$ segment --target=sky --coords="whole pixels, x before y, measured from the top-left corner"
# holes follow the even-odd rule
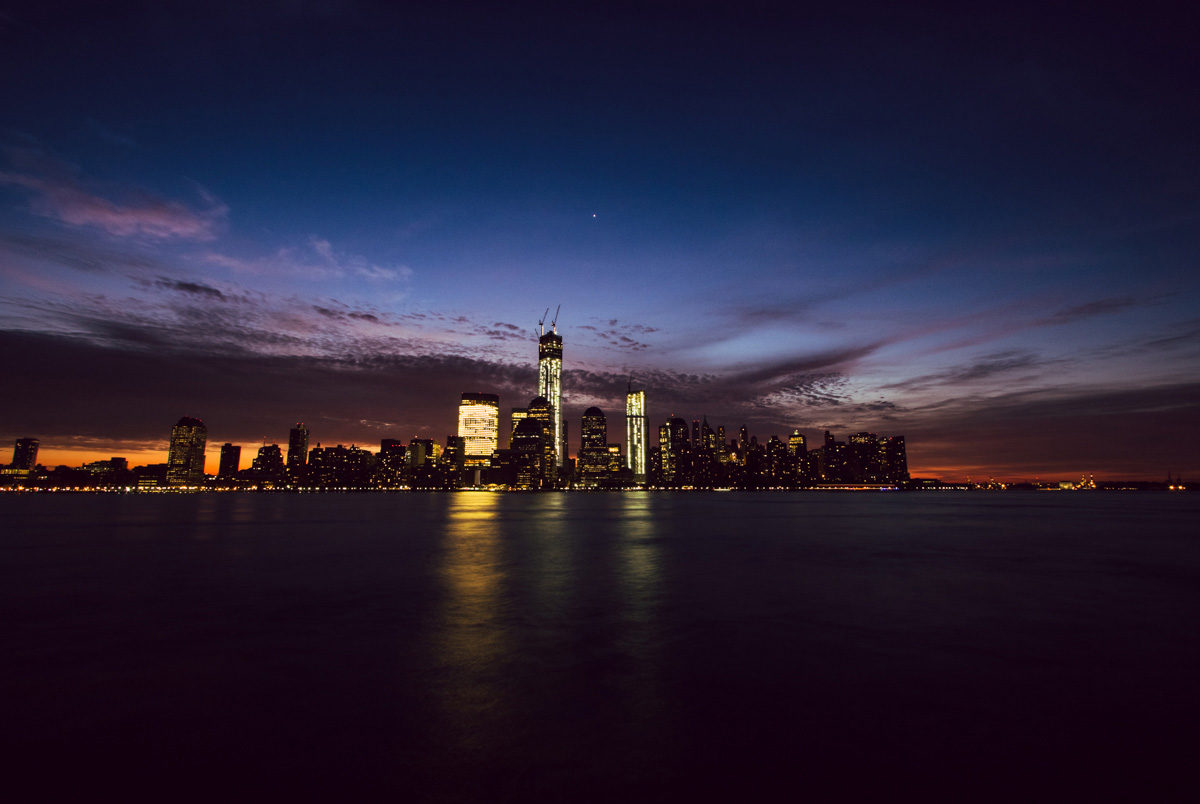
[[[1180,7],[1143,5],[1112,14],[1090,6],[971,8],[914,4],[277,2],[28,4],[0,9],[0,444],[38,436],[45,465],[126,455],[132,463],[163,462],[171,426],[185,414],[207,422],[211,471],[221,444],[286,444],[288,427],[304,420],[314,443],[377,446],[381,438],[444,437],[454,431],[462,391],[499,393],[505,442],[508,412],[536,395],[536,325],[549,307],[564,339],[564,414],[576,452],[581,412],[596,404],[609,416],[610,441],[624,441],[623,398],[629,380],[646,389],[651,428],[674,414],[784,439],[796,428],[818,443],[824,430],[905,435],[913,475],[957,479],[1200,477],[1200,110],[1195,98],[1198,23]]]

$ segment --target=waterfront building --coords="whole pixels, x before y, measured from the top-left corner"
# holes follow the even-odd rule
[[[459,411],[457,437],[463,440],[463,465],[472,468],[484,467],[488,465],[492,455],[498,449],[499,419],[499,397],[494,394],[471,392],[464,392],[461,396]]]
[[[904,435],[888,437],[884,442],[884,460],[888,481],[897,483],[909,481],[910,477],[908,470]]]
[[[431,464],[435,464],[440,455],[440,446],[432,439],[412,438],[409,443],[406,453],[406,459],[410,468],[421,468]]]
[[[308,463],[308,483],[316,487],[337,488],[361,488],[369,486],[374,464],[374,456],[368,451],[353,445],[347,448],[340,444],[334,447],[323,447],[319,445],[310,451]]]
[[[542,420],[531,416],[522,420],[512,435],[511,459],[514,466],[514,488],[522,490],[537,490],[546,487],[546,460],[553,460],[553,456],[545,449],[550,437]]]
[[[674,417],[659,427],[659,443],[662,459],[662,484],[667,487],[679,487],[691,484],[691,455],[688,423],[682,418]]]
[[[232,479],[238,474],[240,467],[240,462],[241,446],[226,442],[220,449],[220,457],[218,473],[218,478],[225,479]]]
[[[304,423],[300,422],[290,429],[286,465],[288,473],[295,477],[303,474],[307,463],[309,436],[309,432]]]
[[[629,388],[626,397],[626,461],[634,482],[639,485],[647,483],[647,460],[646,403],[644,390],[633,390]]]
[[[608,466],[609,460],[606,418],[600,408],[590,407],[583,415],[582,420],[579,458],[580,478],[581,485],[586,488],[596,488],[602,485],[609,472]]]
[[[251,471],[255,478],[260,481],[269,481],[274,482],[282,479],[285,472],[283,453],[278,444],[260,446],[256,457],[252,460]]]
[[[552,411],[551,433],[554,446],[556,467],[562,467],[565,457],[565,436],[562,419],[562,370],[563,338],[556,333],[556,319],[550,332],[541,332],[539,339],[539,371],[538,394],[550,404]]]
[[[439,462],[446,470],[461,471],[467,464],[468,457],[466,453],[467,441],[463,436],[448,435],[446,445]],[[491,452],[483,464],[472,464],[476,466],[485,465],[490,462]]]
[[[20,438],[15,441],[11,468],[22,471],[30,471],[35,468],[40,442],[38,438]]]
[[[203,480],[207,428],[201,420],[190,417],[182,417],[172,429],[167,464],[166,481],[168,486],[198,486]]]
[[[512,440],[513,436],[516,432],[519,423],[528,416],[528,409],[515,407],[511,409],[511,418],[510,431],[509,448],[511,449],[513,445]]]
[[[535,420],[541,424],[543,436],[543,451],[546,457],[541,466],[545,479],[547,487],[557,486],[558,469],[557,454],[555,447],[555,412],[553,406],[545,397],[540,396],[535,398],[529,403],[527,420]]]

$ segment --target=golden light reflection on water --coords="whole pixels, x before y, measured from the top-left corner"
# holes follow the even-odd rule
[[[660,574],[660,549],[656,541],[657,534],[651,497],[645,493],[626,493],[619,496],[622,502],[619,549],[621,578],[623,586],[622,598],[626,604],[627,611],[637,622],[649,622],[653,615],[661,581]]]
[[[471,743],[472,723],[482,717],[494,716],[502,705],[503,659],[508,652],[510,639],[500,604],[505,577],[498,510],[502,495],[482,492],[450,495],[439,572],[442,579],[445,595],[434,647],[436,658],[442,674],[439,689],[447,724],[454,733],[453,741],[465,746]]]
[[[500,537],[496,515],[500,495],[492,493],[463,493],[452,496],[447,515],[444,545],[444,559],[440,567],[447,594],[444,624],[449,638],[446,645],[448,660],[454,663],[484,659],[492,650],[499,635],[496,606],[503,575],[499,555]]]

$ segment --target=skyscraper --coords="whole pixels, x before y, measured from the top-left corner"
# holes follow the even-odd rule
[[[510,450],[513,446],[512,438],[515,433],[520,422],[528,416],[528,409],[515,407],[511,409],[511,422],[509,446]]]
[[[251,470],[257,480],[262,481],[277,481],[282,479],[285,471],[284,457],[280,448],[276,443],[260,447],[256,456],[252,461]]]
[[[198,486],[203,480],[207,428],[201,420],[189,417],[182,417],[172,429],[169,450],[166,475],[167,484],[171,486]]]
[[[887,480],[894,482],[907,482],[910,478],[907,463],[904,435],[888,437],[884,442],[884,461],[886,466]]]
[[[515,466],[515,487],[524,490],[536,490],[544,487],[545,481],[544,463],[546,456],[545,445],[548,439],[541,420],[530,417],[521,420],[511,437],[511,450]]]
[[[304,423],[300,422],[290,429],[286,465],[288,473],[294,476],[302,474],[307,463],[309,432]]]
[[[539,339],[539,373],[538,394],[549,402],[553,412],[552,425],[552,433],[555,451],[555,464],[561,468],[565,456],[562,420],[562,390],[561,386],[563,339],[556,333],[556,318],[550,332],[541,332]]]
[[[668,487],[679,487],[691,484],[691,454],[688,424],[683,418],[673,417],[659,428],[659,444],[662,454],[662,466],[663,484]]]
[[[23,471],[32,470],[35,466],[40,443],[38,438],[20,438],[15,441],[13,456],[12,468]]]
[[[627,465],[631,472],[635,483],[642,484],[646,483],[647,463],[647,447],[645,397],[645,390],[634,391],[630,388],[627,393],[626,404],[627,444],[626,451]]]
[[[487,466],[498,446],[499,418],[499,397],[495,394],[464,392],[460,401],[457,436],[463,439],[464,453],[464,466],[469,467],[478,467]]]
[[[555,442],[554,419],[555,410],[551,404],[546,398],[540,396],[532,399],[528,407],[528,418],[538,421],[542,426],[545,459],[542,464],[542,470],[545,474],[546,486],[553,487],[557,485],[557,470]]]
[[[226,442],[220,449],[220,459],[218,473],[218,477],[224,479],[230,479],[236,477],[240,467],[240,460],[241,446]]]
[[[600,486],[608,475],[608,454],[606,418],[601,410],[595,407],[587,408],[582,418],[580,450],[578,458],[580,478],[584,487],[593,488]]]

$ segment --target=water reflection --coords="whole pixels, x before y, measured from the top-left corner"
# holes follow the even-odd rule
[[[450,740],[461,749],[480,748],[478,736],[489,733],[488,720],[501,716],[503,707],[504,660],[510,649],[511,638],[502,601],[505,574],[499,505],[502,495],[491,493],[460,493],[449,496],[439,572],[445,594],[435,637],[435,656],[439,674],[437,687]]]
[[[662,650],[665,636],[659,617],[662,594],[662,558],[652,496],[647,493],[626,493],[620,495],[619,529],[615,538],[620,589],[619,597],[622,613],[621,649],[632,659],[632,672],[626,684],[626,705],[630,721],[641,733],[638,740],[650,744],[664,739],[663,728]]]
[[[623,592],[622,596],[627,612],[634,621],[649,624],[653,618],[659,594],[660,580],[660,549],[652,505],[653,499],[649,493],[634,493],[618,494],[621,504],[619,543],[621,578]]]

